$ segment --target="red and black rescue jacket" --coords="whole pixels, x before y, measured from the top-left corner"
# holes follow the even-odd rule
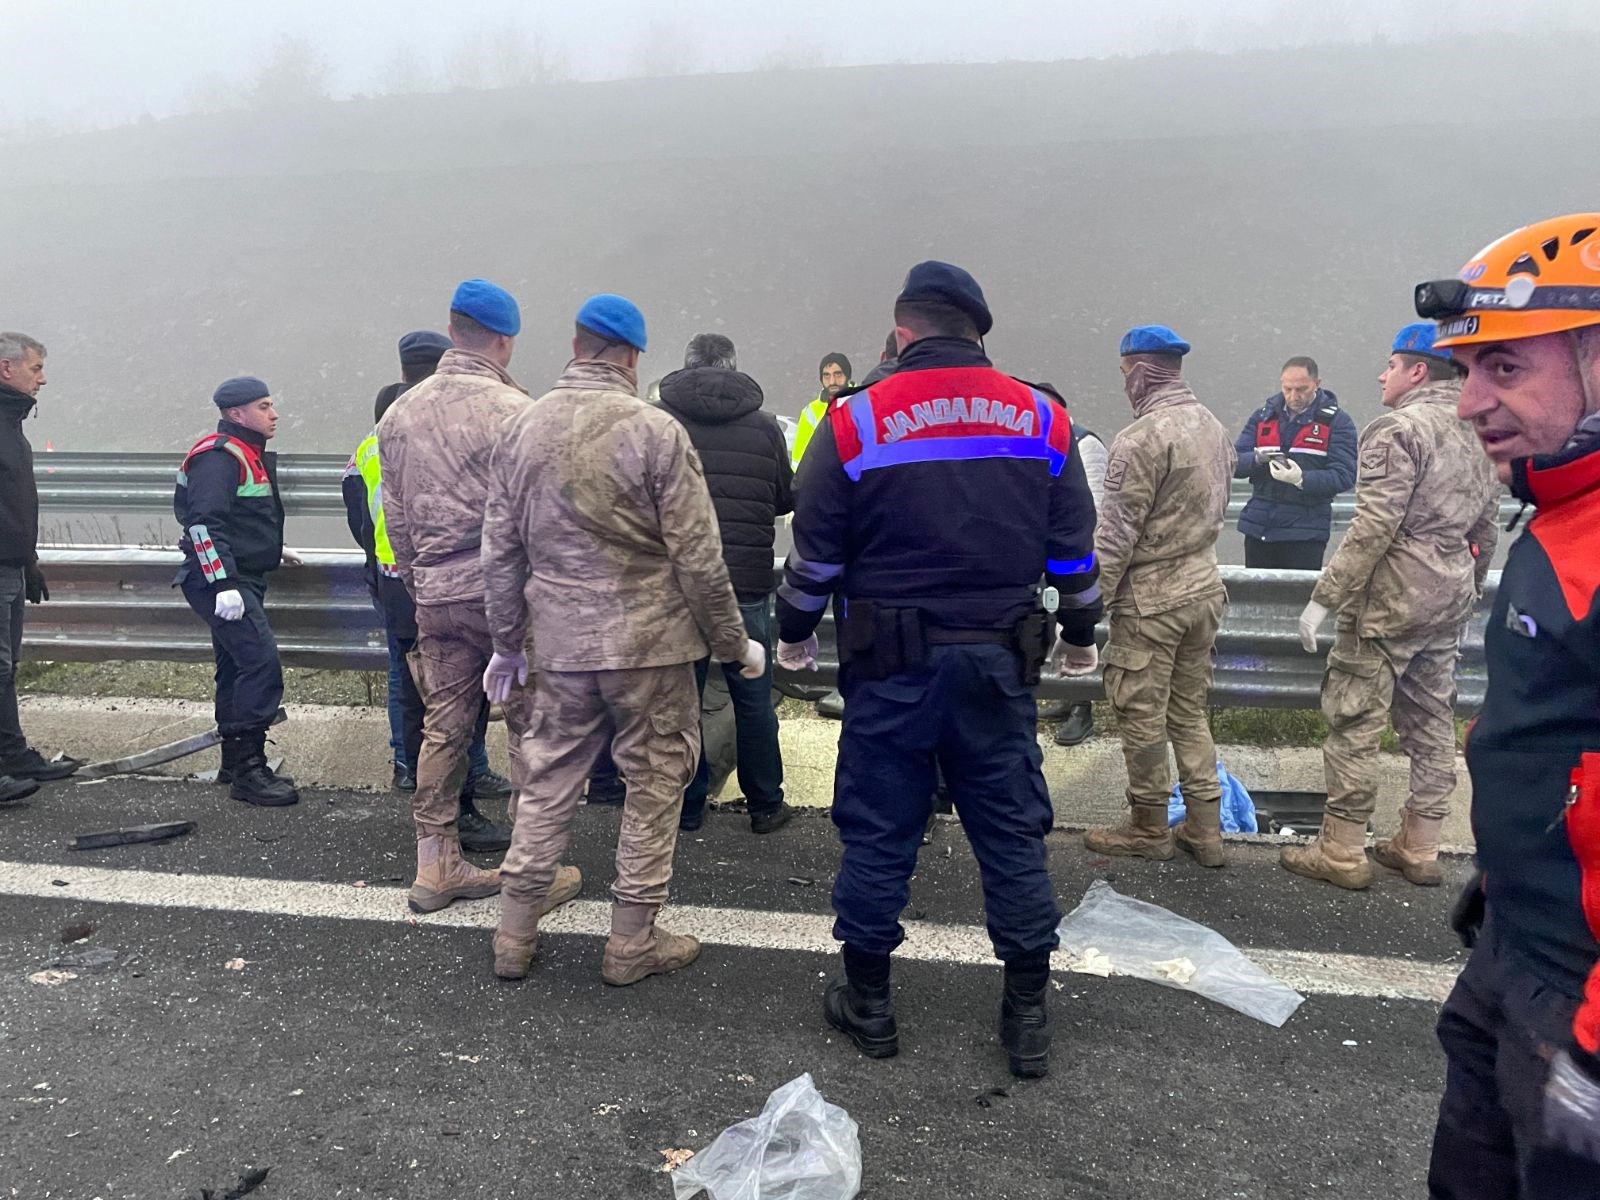
[[[206,435],[188,452],[178,472],[173,508],[181,529],[178,545],[186,560],[176,580],[180,584],[198,579],[213,593],[234,588],[241,576],[259,579],[281,564],[284,515],[276,477],[276,455],[265,450],[265,438],[249,429],[223,419],[216,434]]]
[[[1473,825],[1490,917],[1513,949],[1542,981],[1570,996],[1583,999],[1574,1022],[1574,1040],[1590,1055],[1600,1052],[1600,695],[1600,439],[1570,451],[1515,462],[1512,493],[1539,510],[1510,552],[1486,630],[1488,689],[1483,709],[1470,728],[1466,753],[1473,786]]]

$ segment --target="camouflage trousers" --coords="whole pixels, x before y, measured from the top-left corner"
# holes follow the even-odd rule
[[[1120,610],[1111,614],[1109,642],[1102,657],[1105,693],[1116,713],[1129,782],[1127,796],[1132,807],[1167,807],[1172,785],[1167,746],[1171,745],[1186,803],[1192,806],[1219,805],[1220,793],[1214,745],[1208,722],[1207,701],[1212,679],[1214,641],[1227,597],[1220,593],[1148,618]]]
[[[1376,807],[1380,740],[1390,720],[1410,764],[1410,792],[1406,807],[1421,817],[1443,817],[1449,813],[1448,799],[1456,784],[1453,709],[1460,628],[1395,638],[1363,638],[1351,629],[1341,629],[1329,654],[1321,692],[1321,709],[1330,729],[1323,749],[1328,814],[1348,821],[1367,822]]]
[[[668,666],[589,672],[539,672],[534,680],[531,724],[522,738],[521,755],[525,769],[511,844],[501,868],[504,915],[501,928],[515,928],[546,895],[569,845],[571,826],[591,770],[607,742],[627,788],[615,860],[614,900],[626,904],[660,906],[667,898],[684,792],[695,772],[700,751],[699,696],[692,662]]]
[[[423,736],[416,771],[413,811],[417,836],[455,835],[460,796],[468,770],[468,752],[484,697],[482,679],[493,651],[484,604],[480,601],[416,606],[417,644],[408,661],[424,702]],[[511,698],[501,706],[507,723],[513,784],[520,786],[525,777],[520,764],[519,739],[528,726],[532,689],[514,689]]]

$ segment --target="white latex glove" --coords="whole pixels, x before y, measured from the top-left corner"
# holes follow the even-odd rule
[[[817,636],[813,634],[801,643],[778,642],[776,655],[779,666],[790,671],[815,670],[819,648]]]
[[[1317,652],[1317,637],[1319,629],[1326,619],[1329,611],[1326,607],[1314,601],[1309,602],[1299,618],[1298,627],[1302,646],[1307,653]]]
[[[509,655],[494,652],[483,677],[483,690],[491,703],[503,703],[509,699],[514,686],[526,685],[528,675],[528,668],[525,654],[520,651]]]
[[[242,618],[245,606],[241,593],[236,590],[230,589],[216,593],[214,613],[217,617],[225,621],[236,621]]]
[[[281,565],[291,567],[299,567],[304,565],[304,560],[297,554],[291,550],[285,548],[281,550],[280,559]]]
[[[1600,1084],[1591,1073],[1579,1067],[1567,1051],[1561,1050],[1553,1061],[1544,1094],[1544,1123],[1547,1136],[1572,1154],[1600,1164]]]
[[[751,680],[760,679],[766,670],[767,652],[763,644],[753,639],[747,639],[745,651],[740,660],[741,666],[740,674],[742,678]]]
[[[1299,488],[1303,487],[1303,471],[1300,465],[1291,459],[1276,457],[1269,462],[1269,472],[1274,480],[1283,483]]]
[[[1080,676],[1092,673],[1099,665],[1098,647],[1092,643],[1087,646],[1075,646],[1058,638],[1057,642],[1051,657],[1052,663],[1060,674],[1066,676]]]

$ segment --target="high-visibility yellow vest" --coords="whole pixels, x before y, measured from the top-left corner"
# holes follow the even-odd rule
[[[375,428],[357,447],[354,460],[366,487],[368,509],[373,523],[375,556],[380,566],[394,567],[396,559],[387,534],[382,502],[382,480],[377,429]]]
[[[798,471],[803,456],[820,422],[825,418],[831,402],[826,395],[819,395],[807,404],[800,415],[791,454],[791,466],[793,470]]]

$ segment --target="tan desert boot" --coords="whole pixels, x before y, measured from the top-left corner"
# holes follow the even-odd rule
[[[493,939],[494,971],[499,978],[510,980],[522,979],[529,973],[536,946],[539,920],[556,908],[576,897],[582,889],[582,875],[576,867],[560,866],[557,871],[549,891],[539,903],[530,907],[512,906],[508,896],[504,896],[501,919]]]
[[[1401,828],[1393,838],[1377,842],[1373,849],[1373,856],[1381,866],[1400,872],[1405,879],[1417,886],[1436,887],[1443,883],[1443,874],[1437,860],[1441,840],[1443,817],[1420,817],[1408,809],[1403,812]]]
[[[417,840],[418,865],[416,878],[409,894],[409,906],[412,911],[423,913],[441,910],[457,899],[473,899],[487,897],[499,893],[501,885],[498,870],[480,870],[462,858],[458,839],[452,836],[432,835]]]
[[[1159,861],[1169,861],[1174,855],[1174,838],[1168,826],[1166,806],[1141,805],[1133,804],[1128,820],[1117,826],[1087,830],[1083,837],[1085,847],[1094,852],[1111,856],[1138,857]]]
[[[1364,890],[1372,883],[1373,873],[1365,852],[1366,832],[1365,823],[1344,820],[1325,814],[1320,834],[1309,845],[1284,847],[1280,855],[1280,865],[1291,872],[1309,878],[1322,880],[1348,890]]]
[[[701,945],[694,937],[670,933],[655,924],[656,906],[617,903],[613,906],[611,934],[605,946],[601,973],[602,981],[613,986],[628,986],[650,975],[666,973],[687,966],[699,956]]]
[[[1188,853],[1198,865],[1208,868],[1219,868],[1225,866],[1225,861],[1220,816],[1220,800],[1187,804],[1185,819],[1173,829],[1173,837],[1176,847]]]

